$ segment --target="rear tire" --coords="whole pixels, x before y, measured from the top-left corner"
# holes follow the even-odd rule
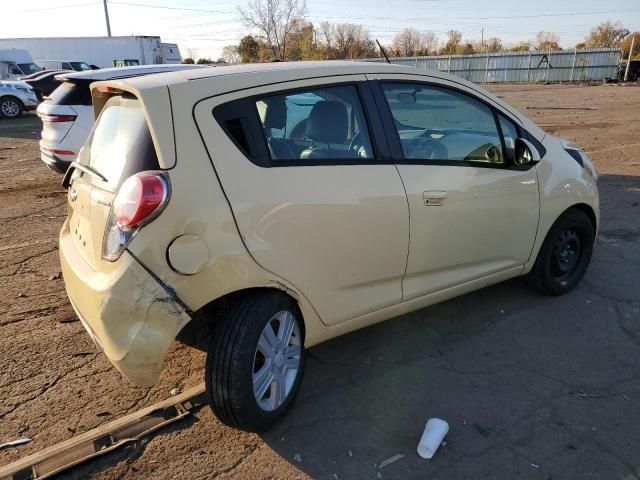
[[[23,104],[18,98],[11,96],[7,96],[0,98],[0,116],[8,118],[17,118],[22,115],[24,108]]]
[[[582,211],[575,209],[570,209],[560,216],[549,231],[539,252],[533,269],[527,276],[528,282],[543,294],[555,296],[567,293],[577,285],[584,275],[590,263],[595,237],[595,229],[589,217]]]
[[[206,362],[205,383],[210,406],[220,421],[232,427],[254,432],[266,431],[290,408],[300,387],[305,362],[304,339],[304,325],[296,303],[284,293],[271,291],[249,294],[241,298],[226,310],[215,329],[209,345]]]

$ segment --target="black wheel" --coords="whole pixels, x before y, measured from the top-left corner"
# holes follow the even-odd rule
[[[557,220],[548,233],[540,250],[533,269],[528,275],[529,282],[541,292],[548,295],[562,295],[573,289],[579,282],[587,270],[591,257],[595,238],[595,229],[589,217],[582,211],[575,209],[570,209]]]
[[[0,98],[0,112],[3,117],[11,118],[15,118],[19,117],[22,113],[24,108],[22,103],[19,99],[12,96],[7,96]]]
[[[282,292],[261,292],[242,297],[225,312],[214,332],[207,352],[205,380],[209,403],[216,416],[225,424],[243,430],[257,432],[266,430],[289,409],[299,389],[305,364],[304,337],[304,324],[296,303]]]

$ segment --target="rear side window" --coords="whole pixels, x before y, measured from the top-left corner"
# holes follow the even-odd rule
[[[143,110],[138,100],[132,97],[114,96],[107,101],[85,146],[79,159],[81,163],[89,166],[107,178],[107,188],[115,191],[125,179],[136,173],[147,170],[155,170],[159,168],[157,156]]]
[[[275,163],[282,161],[288,162],[299,160],[310,162],[329,163],[333,160],[360,159],[370,159],[374,157],[364,114],[357,90],[352,84],[347,86],[325,87],[303,91],[298,91],[258,98],[255,104],[271,159]]]
[[[91,81],[76,81],[78,82],[65,81],[49,95],[47,103],[58,105],[78,105],[91,106],[92,104],[91,92],[89,86]]]

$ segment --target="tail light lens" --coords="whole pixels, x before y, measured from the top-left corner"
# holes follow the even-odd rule
[[[116,261],[128,245],[137,231],[143,226],[158,216],[167,204],[170,193],[170,186],[168,177],[163,172],[142,172],[128,178],[121,186],[113,202],[106,227],[102,255],[103,259],[110,261]]]
[[[38,115],[43,122],[51,123],[70,122],[74,122],[78,115],[70,115],[44,114],[40,113]]]

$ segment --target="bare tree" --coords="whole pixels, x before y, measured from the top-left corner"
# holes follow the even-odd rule
[[[274,58],[281,60],[286,60],[288,43],[291,33],[297,24],[304,20],[307,11],[306,0],[250,0],[245,8],[239,8],[240,15],[245,26],[259,31],[272,51]]]
[[[608,21],[594,27],[584,41],[586,47],[593,48],[614,48],[618,47],[624,38],[630,33],[628,29],[623,26],[620,22],[614,22]]]
[[[438,49],[439,45],[439,40],[436,34],[432,32],[429,32],[424,35],[424,46],[425,54],[428,55],[436,53]]]
[[[454,30],[447,31],[447,41],[444,46],[441,53],[450,55],[455,54],[461,42],[462,38],[462,33]]]
[[[228,45],[223,48],[221,55],[221,59],[225,61],[226,63],[231,65],[236,64],[241,62],[241,56],[238,50],[238,46],[234,45]]]
[[[392,43],[392,49],[398,56],[413,56],[422,54],[425,43],[424,35],[412,28],[406,28],[395,36]]]
[[[198,53],[198,49],[194,48],[188,48],[186,49],[187,57],[193,59],[194,61],[197,59]]]

